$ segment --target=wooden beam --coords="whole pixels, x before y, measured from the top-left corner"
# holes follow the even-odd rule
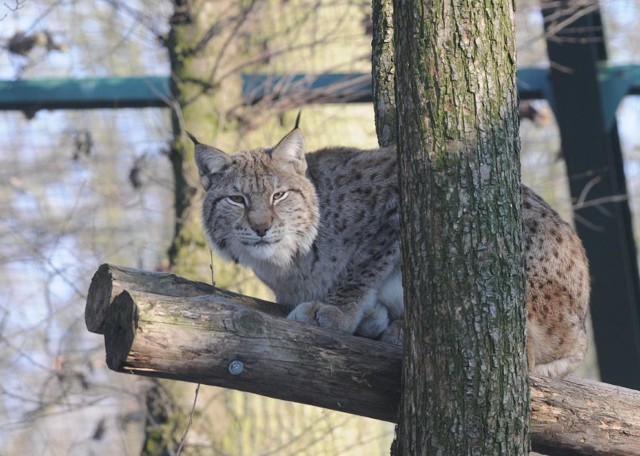
[[[104,334],[108,366],[115,371],[215,385],[318,406],[388,421],[395,422],[399,399],[402,351],[400,347],[338,333],[282,319],[285,310],[274,304],[235,294],[168,274],[148,272],[102,265],[92,280],[86,310],[86,319],[97,332]],[[551,455],[599,455],[640,456],[640,392],[596,382],[573,378],[562,380],[532,377],[532,449]]]
[[[533,450],[550,455],[588,455],[635,456],[640,454],[640,393],[634,390],[585,379],[571,378],[561,380],[539,377],[531,377],[532,431],[531,438]]]
[[[267,314],[218,296],[199,296],[187,298],[168,297],[147,293],[125,291],[116,297],[107,314],[105,340],[108,367],[116,371],[194,382],[246,391],[280,399],[314,405],[393,422],[400,389],[401,348],[358,338],[340,335]]]
[[[171,273],[140,270],[107,264],[103,264],[99,268],[92,279],[88,293],[85,311],[85,322],[89,331],[100,334],[104,334],[104,322],[106,313],[111,303],[115,297],[125,290],[147,292],[172,297],[191,297],[205,295],[214,295],[220,298],[270,313],[277,316],[286,316],[286,310],[274,305],[273,303],[230,292],[204,283],[191,281]]]

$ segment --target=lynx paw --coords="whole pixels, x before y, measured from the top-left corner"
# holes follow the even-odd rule
[[[355,332],[357,336],[373,339],[377,338],[385,331],[389,324],[388,309],[382,305],[379,304],[367,313],[359,324]]]
[[[350,334],[354,332],[356,324],[352,319],[339,308],[335,306],[325,304],[321,302],[314,301],[300,304],[287,316],[288,319],[310,324]]]
[[[382,334],[380,335],[379,340],[388,343],[399,345],[403,344],[403,319],[398,319],[390,322],[389,324]]]

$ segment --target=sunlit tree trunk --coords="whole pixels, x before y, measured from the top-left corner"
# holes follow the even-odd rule
[[[194,280],[211,283],[213,279],[211,254],[202,230],[200,218],[201,191],[194,159],[194,147],[183,132],[187,129],[208,142],[221,141],[226,129],[221,125],[223,113],[230,105],[239,101],[238,78],[228,78],[226,82],[230,87],[217,85],[216,72],[224,69],[224,58],[221,49],[230,31],[222,26],[227,17],[217,10],[213,2],[194,0],[174,0],[174,14],[170,19],[170,30],[166,41],[171,71],[171,90],[174,98],[170,101],[172,116],[173,138],[169,151],[174,183],[175,229],[169,251],[169,266],[172,271]],[[146,393],[147,413],[145,442],[143,453],[151,455],[175,454],[187,427],[191,403],[194,398],[194,386],[185,384],[161,381],[153,385]],[[202,388],[198,403],[209,401],[212,394],[219,394],[221,403],[226,392],[220,394],[208,388]],[[198,410],[199,418],[190,430],[191,435],[200,433],[199,427],[208,421],[207,415]],[[212,428],[206,437],[208,447],[214,447],[218,433]],[[220,422],[228,420],[224,405],[220,404],[218,410]],[[229,15],[236,12],[242,14],[241,2],[237,2],[236,11],[227,11]],[[232,50],[233,39],[229,39],[227,52]],[[224,281],[224,277],[216,277],[217,281]]]
[[[402,398],[397,435],[392,451],[394,455],[431,454],[462,455],[528,454],[529,394],[526,361],[523,248],[521,236],[519,153],[513,9],[512,2],[395,0],[394,32],[399,165],[402,223],[403,279],[405,287],[405,345]]]
[[[210,19],[213,9],[204,2],[193,0],[175,0],[170,32],[167,44],[170,59],[172,92],[174,96],[172,111],[172,120],[174,139],[171,145],[170,155],[174,178],[175,212],[175,234],[169,250],[169,258],[172,269],[176,272],[192,278],[206,279],[201,266],[210,264],[209,251],[201,229],[199,215],[199,199],[196,195],[200,188],[195,164],[193,147],[184,133],[185,129],[189,129],[207,141],[213,141],[218,132],[219,120],[216,106],[220,101],[220,89],[211,86],[212,56],[218,54],[213,46],[218,40],[206,39],[207,30],[214,25]]]
[[[264,69],[267,60],[255,55],[255,43],[265,44],[264,56],[286,54],[288,45],[293,49],[302,42],[311,42],[302,33],[306,21],[316,15],[309,15],[309,2],[297,1],[287,9],[281,2],[244,1],[214,2],[202,0],[175,0],[168,45],[172,74],[174,139],[170,153],[175,183],[176,231],[169,252],[172,271],[193,280],[212,282],[210,250],[204,238],[200,220],[201,192],[193,156],[193,146],[183,133],[186,128],[200,140],[231,152],[236,149],[240,130],[245,125],[227,115],[235,108],[235,114],[241,114],[241,72],[273,71],[273,66]],[[309,451],[336,455],[345,444],[356,446],[362,443],[356,440],[371,434],[371,429],[382,429],[381,424],[350,417],[347,428],[344,414],[234,391],[203,387],[200,391],[196,413],[187,442],[196,440],[206,454],[248,455],[253,454],[304,454]],[[162,388],[151,389],[149,393],[163,392],[163,400],[177,404],[158,409],[160,413],[148,421],[147,454],[169,454],[175,450],[185,430],[195,387],[177,382],[165,382]],[[234,265],[214,259],[215,285],[254,295],[258,286],[243,283],[241,290],[237,285],[248,274]],[[296,37],[284,46],[269,43],[272,35],[281,40],[284,32]],[[254,112],[250,121],[254,127],[267,116],[258,117]],[[285,123],[282,134],[293,125],[294,113],[290,121]],[[289,70],[297,69],[295,60],[284,67]],[[186,454],[198,450],[187,444]],[[157,405],[152,395],[147,402]]]

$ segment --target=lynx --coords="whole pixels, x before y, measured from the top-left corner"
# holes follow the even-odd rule
[[[298,126],[273,147],[229,154],[201,143],[191,135],[196,151],[196,161],[205,194],[202,213],[205,232],[212,247],[224,257],[251,268],[260,279],[274,291],[278,303],[291,309],[287,318],[347,333],[401,344],[403,310],[399,239],[399,213],[396,156],[394,147],[366,151],[350,148],[327,148],[306,155],[304,137]],[[580,240],[568,224],[529,188],[523,186],[524,239],[526,244],[528,365],[534,374],[560,377],[575,369],[582,359],[586,349],[585,317],[587,312],[590,286],[587,261]]]

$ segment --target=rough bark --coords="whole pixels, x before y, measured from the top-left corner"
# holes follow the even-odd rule
[[[130,290],[148,292],[170,296],[183,297],[210,294],[214,293],[215,287],[199,282],[194,282],[170,273],[144,271],[118,266],[103,264],[99,268],[92,279],[89,289],[85,311],[85,322],[89,331],[100,334],[104,334],[104,319],[110,302],[124,290]]]
[[[511,2],[395,0],[394,15],[399,168],[405,308],[405,356],[399,424],[392,454],[528,454],[529,403],[526,362],[523,247],[521,234],[519,154],[513,8]]]
[[[169,156],[172,166],[174,182],[175,220],[175,232],[168,252],[171,269],[179,273],[192,277],[202,276],[202,266],[210,263],[205,239],[200,227],[198,212],[199,199],[196,195],[200,187],[192,147],[183,130],[188,128],[202,138],[213,139],[218,125],[216,106],[219,91],[212,91],[208,81],[211,70],[211,56],[217,56],[217,49],[213,45],[219,43],[208,36],[208,29],[214,25],[210,23],[212,10],[202,0],[175,0],[167,46],[171,68],[171,90],[174,98],[172,106],[172,124],[174,136],[171,146]]]
[[[373,0],[372,5],[373,38],[372,43],[372,85],[374,96],[374,111],[377,137],[380,146],[384,147],[397,143],[397,127],[395,93],[395,82],[393,28],[393,0]]]
[[[108,364],[116,371],[222,386],[395,422],[400,396],[400,380],[402,350],[398,347],[284,320],[278,305],[212,288],[212,294],[199,292],[210,287],[174,276],[103,265],[94,277],[88,298],[87,313],[96,313],[91,321],[106,319],[96,326],[104,332]],[[575,378],[561,380],[531,377],[532,449],[551,455],[589,455],[640,456],[640,392],[619,387]],[[170,296],[165,294],[171,281],[178,284]],[[153,289],[154,277],[158,278],[158,287]],[[118,294],[114,291],[124,284],[125,288]],[[112,290],[113,296],[103,291]]]

